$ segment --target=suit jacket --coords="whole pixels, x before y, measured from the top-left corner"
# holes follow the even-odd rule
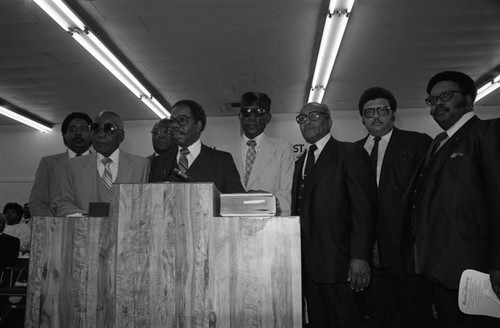
[[[394,127],[382,162],[382,166],[377,193],[377,205],[376,238],[378,245],[379,257],[380,263],[383,268],[396,266],[401,266],[401,257],[400,250],[402,222],[402,205],[403,195],[407,188],[419,162],[425,155],[432,139],[426,134],[410,131],[401,130]],[[356,142],[362,146],[364,146],[368,136]]]
[[[301,178],[305,155],[301,156],[295,164],[292,192],[292,215],[300,215],[303,266],[309,273],[313,280],[319,283],[341,283],[346,282],[350,259],[363,259],[369,261],[372,255],[372,248],[374,240],[374,229],[376,205],[376,185],[374,175],[370,166],[369,156],[363,148],[352,143],[340,142],[331,137],[317,159],[312,172],[306,180],[302,189],[301,199],[298,198],[300,190]]]
[[[73,158],[66,161],[61,182],[60,190],[54,202],[54,206],[58,216],[64,216],[76,213],[88,213],[89,202],[97,202],[97,182],[100,177],[97,170],[97,154],[93,153],[89,155]],[[149,170],[149,160],[145,158],[130,154],[120,149],[118,168],[118,176],[113,183],[146,183]]]
[[[18,238],[2,233],[0,236],[0,270],[6,267],[14,265],[18,257],[20,248],[20,241]]]
[[[289,216],[291,212],[291,193],[294,165],[294,158],[291,144],[285,140],[276,139],[263,135],[257,151],[256,157],[245,190],[263,190],[275,195],[279,202],[282,216]],[[239,173],[242,185],[244,186],[245,168],[245,162],[242,157],[241,139],[238,139],[233,142],[221,148],[231,153]]]
[[[39,164],[29,198],[29,203],[30,211],[33,216],[56,216],[56,213],[52,206],[55,198],[59,190],[62,175],[60,174],[63,170],[65,161],[69,159],[68,151],[62,153],[49,156],[42,158]]]
[[[222,193],[241,193],[246,192],[241,184],[239,175],[234,163],[232,157],[229,153],[213,149],[202,144],[200,153],[193,163],[191,164],[186,173],[190,177],[197,182],[213,182],[217,188]],[[176,156],[177,156],[178,147],[173,147],[172,149],[156,157],[151,160],[151,168],[149,176],[149,182],[161,182],[165,181],[176,182],[186,182],[174,173],[173,169],[178,167]]]
[[[403,238],[404,264],[411,270],[415,270],[414,247],[415,243],[418,263],[423,274],[433,278],[451,289],[458,289],[461,274],[467,268],[487,272],[492,268],[500,271],[500,120],[482,121],[474,116],[452,136],[433,157],[427,165],[423,159],[411,183],[411,188],[405,196],[405,226]]]

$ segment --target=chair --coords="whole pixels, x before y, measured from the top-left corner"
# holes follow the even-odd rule
[[[28,270],[29,264],[28,259],[18,259],[14,266],[6,268],[2,273],[4,277],[9,278],[9,285],[0,289],[0,302],[1,306],[0,313],[0,322],[4,321],[11,311],[18,309],[23,310],[25,309],[26,297],[27,292]]]

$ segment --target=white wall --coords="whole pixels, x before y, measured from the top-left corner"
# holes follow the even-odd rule
[[[27,202],[33,179],[41,157],[65,151],[60,130],[60,125],[56,125],[52,133],[44,134],[23,125],[0,126],[0,206],[11,201],[22,203]],[[156,121],[133,121],[125,122],[125,140],[121,147],[127,151],[142,156],[149,156],[152,152],[150,131]],[[238,117],[209,117],[202,139],[206,145],[218,147],[227,143],[238,136],[240,132]],[[333,112],[333,124],[332,135],[339,140],[348,141],[355,141],[365,136],[366,132],[357,111],[346,111],[342,112]],[[428,133],[432,138],[441,130],[430,116],[427,109],[398,109],[396,116],[396,125],[400,128]],[[271,136],[286,139],[295,145],[305,144],[295,120],[296,114],[274,114],[271,122],[265,132]],[[500,108],[483,108],[479,107],[475,109],[479,117],[486,119],[500,117]],[[297,145],[296,150],[301,148]]]

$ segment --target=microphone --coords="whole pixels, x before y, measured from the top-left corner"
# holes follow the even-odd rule
[[[173,168],[173,172],[177,175],[183,179],[187,182],[195,182],[195,180],[182,171],[177,168]]]

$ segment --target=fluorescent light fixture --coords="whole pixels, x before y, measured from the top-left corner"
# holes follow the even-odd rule
[[[325,23],[319,50],[313,77],[311,90],[309,94],[308,102],[316,102],[321,103],[336,59],[352,8],[355,0],[331,0],[329,6],[329,11]]]
[[[139,81],[118,59],[78,17],[73,12],[62,0],[33,0],[66,31],[70,33],[75,40],[105,67],[138,98],[142,100],[153,112],[161,118],[165,118],[166,116],[170,116],[169,112],[163,107]]]
[[[32,127],[44,133],[48,133],[52,131],[52,129],[50,126],[42,124],[10,110],[2,106],[0,106],[0,114],[1,114],[19,122]]]
[[[493,79],[478,89],[477,95],[475,101],[476,102],[485,97],[500,87],[500,74]]]

